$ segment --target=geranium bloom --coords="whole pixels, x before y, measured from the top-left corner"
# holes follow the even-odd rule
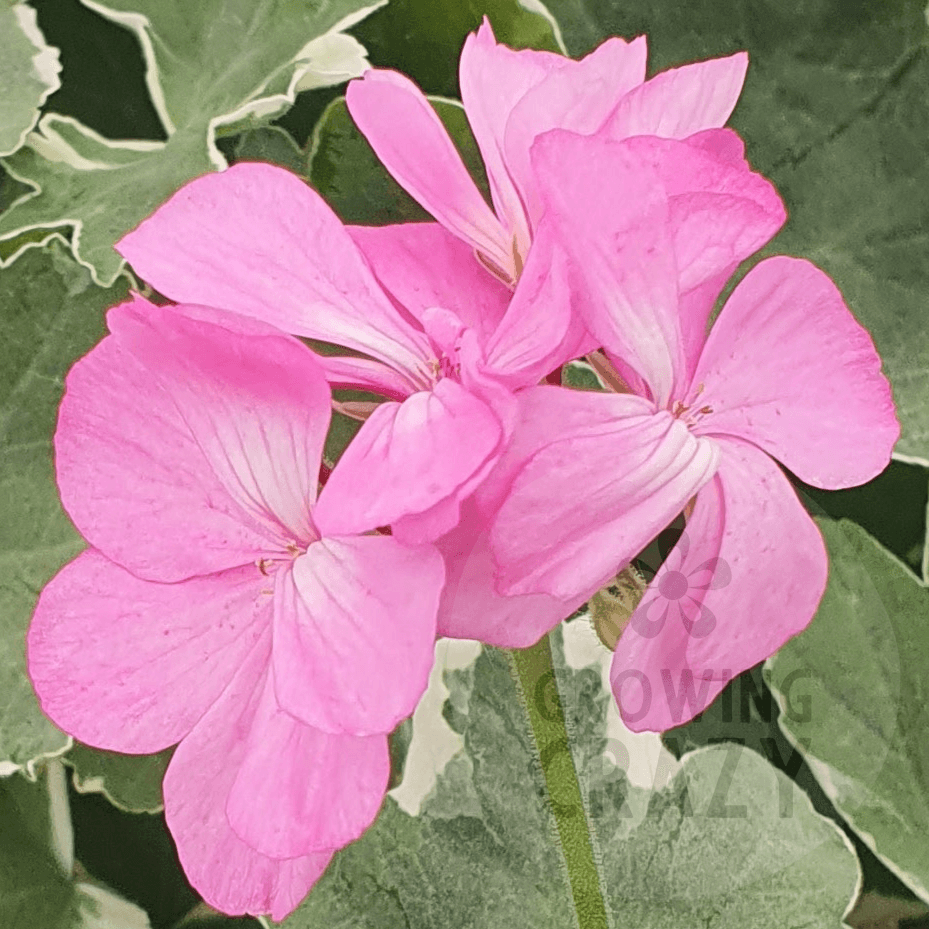
[[[312,353],[298,341],[262,324],[202,307],[159,307],[138,298],[109,312],[109,335],[69,372],[55,439],[58,481],[64,506],[91,546],[45,586],[28,635],[28,668],[44,710],[61,728],[89,745],[130,753],[150,753],[179,742],[164,782],[166,816],[188,876],[207,901],[225,912],[287,915],[326,867],[333,851],[358,837],[377,815],[390,771],[386,734],[416,706],[431,670],[438,600],[445,575],[441,558],[432,546],[407,547],[367,526],[343,525],[341,491],[328,485],[316,500],[321,456],[330,417],[330,392]],[[399,479],[381,491],[400,501],[408,486]]]
[[[832,490],[868,481],[886,466],[899,431],[888,384],[869,336],[854,319],[828,276],[806,261],[781,256],[762,261],[738,284],[707,336],[704,327],[718,290],[690,287],[693,270],[708,254],[694,247],[712,223],[712,210],[693,223],[671,192],[677,179],[630,160],[616,143],[555,132],[539,143],[535,165],[548,196],[548,220],[561,228],[561,245],[575,255],[580,279],[586,283],[588,324],[615,364],[602,367],[619,394],[597,394],[541,387],[520,396],[523,416],[530,421],[543,411],[563,424],[560,436],[540,440],[519,471],[490,535],[504,593],[543,593],[569,599],[582,589],[597,588],[640,551],[697,495],[687,522],[688,548],[679,545],[671,564],[683,575],[707,574],[690,594],[688,621],[651,622],[646,598],[615,648],[612,680],[621,709],[632,728],[660,730],[678,724],[705,708],[731,677],[765,658],[809,623],[825,587],[827,564],[822,538],[774,458],[807,483]],[[724,565],[728,583],[713,583],[717,565]],[[748,230],[754,220],[745,212],[742,225]]]
[[[262,164],[242,164],[192,181],[118,244],[119,250],[154,288],[176,301],[222,307],[267,322],[287,332],[343,346],[366,357],[319,357],[331,384],[366,389],[391,399],[377,407],[346,451],[328,486],[342,492],[340,518],[355,525],[392,525],[395,533],[410,539],[434,538],[456,524],[459,504],[485,476],[505,444],[508,392],[537,381],[545,374],[576,354],[587,333],[574,327],[567,289],[567,262],[541,245],[515,295],[476,265],[468,249],[435,224],[345,228],[314,190],[285,170]],[[374,458],[389,487],[394,473],[410,489],[403,501],[369,480]]]
[[[530,244],[542,212],[543,196],[530,164],[530,146],[539,135],[556,127],[587,135],[599,130],[616,140],[642,135],[681,139],[726,123],[740,95],[748,63],[745,52],[669,70],[645,81],[647,41],[643,35],[630,42],[612,37],[580,62],[552,53],[529,50],[516,51],[497,43],[487,19],[465,42],[460,61],[459,80],[464,108],[487,171],[494,209],[490,209],[469,175],[445,129],[421,91],[405,77],[393,71],[372,69],[348,86],[347,102],[351,115],[387,169],[410,194],[449,231],[471,246],[484,264],[503,281],[514,284],[526,263]]]

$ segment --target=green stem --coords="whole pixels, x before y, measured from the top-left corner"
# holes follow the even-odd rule
[[[511,663],[538,750],[551,804],[563,850],[580,929],[608,929],[607,915],[592,848],[585,812],[557,687],[549,640],[546,636],[532,648],[510,651]]]

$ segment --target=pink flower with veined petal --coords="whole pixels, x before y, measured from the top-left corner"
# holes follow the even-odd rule
[[[345,529],[375,522],[410,540],[434,538],[457,524],[460,504],[489,471],[505,444],[509,391],[531,384],[578,353],[587,333],[577,328],[569,300],[566,261],[541,242],[515,295],[474,263],[469,250],[435,223],[346,228],[317,194],[293,174],[270,165],[245,163],[192,181],[117,245],[141,278],[172,300],[224,308],[271,324],[287,332],[324,341],[361,353],[364,357],[318,357],[331,385],[365,389],[390,398],[377,406],[343,456],[328,486],[341,488],[339,519]],[[412,489],[402,501],[383,491],[397,478]]]
[[[825,587],[827,562],[821,536],[774,459],[808,483],[829,489],[853,486],[876,476],[887,464],[899,432],[889,386],[869,336],[854,319],[829,277],[807,261],[779,256],[762,261],[738,284],[707,336],[704,328],[718,290],[692,287],[694,269],[705,263],[707,234],[717,227],[748,232],[755,221],[750,213],[715,208],[693,212],[694,200],[674,194],[680,178],[632,158],[614,141],[555,132],[538,142],[534,161],[548,198],[547,221],[558,228],[562,247],[574,254],[586,293],[586,321],[611,360],[601,369],[620,394],[596,394],[541,387],[520,395],[520,410],[529,430],[542,409],[565,425],[555,440],[544,437],[528,450],[490,536],[503,590],[510,594],[545,594],[566,598],[603,585],[696,498],[687,523],[688,549],[678,546],[673,564],[685,576],[702,567],[725,564],[732,581],[717,585],[709,577],[692,593],[716,621],[708,635],[692,636],[685,623],[665,622],[655,631],[643,616],[634,616],[614,651],[612,684],[627,722],[635,729],[666,730],[703,710],[732,676],[764,659],[809,623]]]
[[[260,323],[200,306],[158,307],[138,297],[108,313],[110,335],[71,368],[55,437],[58,482],[64,506],[91,547],[59,572],[41,593],[27,640],[29,671],[44,711],[64,730],[93,746],[129,753],[150,753],[180,742],[163,783],[167,820],[189,879],[209,903],[225,912],[285,915],[296,906],[339,848],[358,837],[374,821],[387,787],[390,766],[386,734],[411,713],[425,688],[433,657],[437,607],[444,578],[442,559],[432,546],[409,547],[374,531],[376,522],[346,528],[339,520],[343,491],[328,484],[316,500],[321,456],[330,417],[330,392],[313,354],[297,340]],[[399,480],[386,489],[401,513],[410,486]]]
[[[464,108],[488,173],[494,209],[488,207],[426,97],[412,82],[397,72],[373,69],[349,85],[346,98],[351,115],[387,169],[410,194],[449,231],[472,247],[482,262],[503,281],[514,284],[522,272],[543,207],[543,193],[530,165],[530,146],[544,131],[559,128],[587,135],[600,130],[616,141],[638,135],[680,139],[725,125],[742,90],[748,62],[745,52],[668,70],[646,81],[646,40],[643,35],[630,42],[612,37],[579,62],[553,53],[530,50],[515,51],[496,42],[487,18],[477,32],[467,38],[461,55],[459,77]]]

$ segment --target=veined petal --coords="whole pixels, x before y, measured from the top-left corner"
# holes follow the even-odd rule
[[[489,340],[486,350],[486,369],[514,390],[536,384],[546,374],[572,358],[585,332],[584,324],[574,317],[572,299],[572,269],[569,257],[552,242],[551,227],[543,227],[531,250],[526,267],[503,319]]]
[[[225,801],[226,815],[234,833],[253,850],[274,859],[293,859],[342,847],[358,838],[373,822],[381,806],[388,785],[390,762],[386,735],[358,736],[328,734],[302,723],[283,711],[276,702],[273,671],[267,672],[252,718],[239,721],[238,732],[247,734],[235,777]]]
[[[737,286],[713,327],[697,367],[688,406],[710,410],[696,426],[698,432],[739,436],[767,451],[806,482],[829,489],[853,486],[871,479],[886,467],[899,432],[889,385],[870,336],[853,317],[829,276],[807,261],[781,256],[761,261]]]
[[[513,260],[509,237],[479,191],[442,123],[419,88],[404,76],[392,71],[373,69],[348,85],[346,100],[351,116],[390,174],[443,226],[489,258],[504,271],[510,271]]]
[[[735,107],[743,85],[748,65],[748,56],[744,51],[731,56],[703,61],[664,71],[629,92],[623,99],[605,125],[609,137],[617,140],[635,136],[653,136],[682,139],[701,131],[724,126]]]
[[[350,443],[325,485],[313,514],[322,535],[350,535],[391,524],[402,517],[425,512],[450,495],[465,487],[496,451],[503,436],[500,421],[485,403],[448,378],[441,380],[432,391],[415,393],[401,404],[387,402],[378,407]]]
[[[578,414],[575,423],[535,453],[516,477],[491,529],[491,545],[500,570],[499,592],[509,594],[546,593],[567,601],[597,590],[679,514],[692,495],[712,477],[719,456],[712,442],[694,437],[684,424],[664,411],[652,412],[641,398],[625,395],[577,393],[576,406],[587,413],[587,424]]]
[[[598,130],[623,97],[645,80],[647,48],[645,36],[641,36],[629,42],[617,37],[610,38],[579,62],[567,58],[563,66],[551,69],[540,82],[531,87],[516,103],[505,123],[504,149],[507,170],[520,193],[531,224],[538,221],[542,204],[532,172],[529,150],[536,137],[549,130],[559,128],[586,135]]]
[[[472,249],[437,223],[406,223],[397,225],[348,227],[350,234],[367,259],[383,288],[406,310],[422,324],[424,311],[437,307],[452,312],[467,326],[486,339],[500,321],[512,296],[511,291],[477,262]]]
[[[821,535],[777,465],[764,452],[736,440],[719,440],[721,462],[715,479],[700,491],[679,546],[685,553],[670,555],[684,581],[665,585],[665,592],[649,589],[617,644],[610,676],[625,724],[634,730],[664,730],[687,721],[707,707],[731,678],[766,658],[809,624],[825,588],[828,562]],[[656,597],[665,602],[651,606]]]
[[[44,712],[65,731],[89,745],[126,753],[156,752],[181,740],[220,694],[271,621],[271,592],[255,564],[172,584],[140,580],[92,548],[64,567],[44,588],[37,605],[27,639],[29,673]]]
[[[438,603],[444,577],[442,558],[432,546],[408,548],[389,536],[323,538],[294,561],[292,568],[278,571],[275,581],[275,625],[273,659],[277,700],[282,708],[296,718],[325,732],[361,735],[391,732],[401,720],[410,715],[424,692],[432,665]]]
[[[465,40],[459,64],[459,81],[463,104],[487,171],[494,206],[510,238],[515,236],[517,249],[522,255],[528,250],[529,240],[528,218],[517,187],[510,172],[505,147],[505,136],[508,121],[518,102],[530,89],[539,84],[550,74],[575,63],[563,56],[534,50],[514,50],[497,43],[486,16],[478,31],[469,35]]]
[[[472,498],[464,503],[459,525],[436,543],[445,560],[446,578],[439,609],[438,634],[447,637],[476,639],[487,644],[505,648],[525,648],[534,644],[588,599],[585,594],[566,601],[543,594],[505,596],[496,592],[496,568],[491,552],[489,535],[490,521],[481,514]]]
[[[733,131],[721,129],[703,132],[686,142],[649,137],[628,139],[624,144],[630,152],[656,172],[668,197],[668,224],[672,238],[678,277],[680,323],[688,368],[692,372],[706,339],[707,321],[719,294],[739,264],[766,244],[783,225],[787,212],[773,184],[752,170],[741,153],[742,145]]]
[[[231,827],[224,808],[245,756],[247,736],[254,723],[258,703],[263,691],[270,644],[269,634],[245,661],[224,692],[176,749],[164,779],[165,813],[183,868],[192,885],[212,907],[231,915],[271,915],[274,920],[281,920],[294,910],[328,866],[332,850],[279,860],[262,854],[240,839]],[[306,760],[284,752],[270,763],[268,772],[283,772],[297,782],[307,775]],[[287,796],[276,796],[262,812],[282,806],[290,810]]]
[[[58,484],[66,510],[90,543],[140,576],[168,582],[256,561],[262,553],[280,547],[285,536],[308,533],[309,504],[314,498],[321,451],[329,420],[328,389],[308,350],[287,335],[244,335],[231,313],[229,328],[191,317],[204,314],[195,308],[160,307],[139,298],[111,310],[107,319],[113,333],[73,366],[68,375],[55,438]]]
[[[386,298],[341,222],[314,190],[290,172],[267,164],[245,163],[193,180],[118,243],[117,249],[143,279],[174,301],[218,307],[261,319],[289,333],[347,346],[405,370],[414,370],[429,347],[422,334],[409,325]]]
[[[309,513],[315,498],[322,451],[330,419],[331,394],[315,358],[299,341],[283,334],[262,339],[240,335],[202,321],[185,318],[183,308],[159,307],[140,300],[111,312],[107,318],[114,337],[157,379],[158,387],[176,406],[208,464],[241,508],[254,519],[304,542],[316,537]]]
[[[534,167],[547,196],[547,213],[542,224],[554,223],[557,244],[574,260],[584,291],[577,300],[590,331],[604,347],[624,359],[649,385],[656,403],[664,407],[685,370],[678,309],[677,269],[670,224],[668,200],[656,172],[625,146],[597,136],[583,137],[557,129],[539,138],[533,148]]]

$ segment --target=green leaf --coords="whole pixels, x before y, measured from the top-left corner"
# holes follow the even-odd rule
[[[94,9],[135,31],[146,59],[148,89],[167,136],[167,142],[116,142],[105,139],[73,119],[47,114],[21,150],[4,162],[8,172],[33,190],[0,216],[0,240],[13,238],[30,229],[69,225],[74,229],[74,253],[100,284],[111,285],[123,263],[111,246],[190,178],[227,165],[215,143],[217,134],[231,134],[269,120],[292,103],[299,88],[345,77],[344,66],[333,60],[333,35],[379,6],[382,0],[340,0],[297,3],[275,0],[257,5],[249,0],[210,0],[192,5],[181,0],[116,0]]]
[[[236,139],[233,161],[257,161],[275,164],[299,174],[303,173],[305,166],[305,155],[290,134],[278,126],[264,126],[246,130]]]
[[[353,30],[367,49],[372,65],[398,70],[408,75],[427,92],[454,97],[459,95],[457,75],[460,52],[467,35],[478,28],[484,15],[489,17],[497,39],[515,48],[533,48],[559,52],[564,50],[557,24],[541,0],[391,0],[390,4]]]
[[[0,821],[4,822],[0,836],[0,925],[14,929],[148,929],[150,922],[143,911],[98,883],[76,878],[71,827],[64,774],[60,764],[53,762],[36,784],[17,775],[0,780]]]
[[[0,764],[24,767],[40,756],[61,753],[70,743],[41,713],[25,671],[24,638],[37,596],[46,581],[85,546],[61,508],[54,477],[52,442],[65,373],[74,361],[89,350],[104,334],[103,310],[125,298],[128,289],[125,280],[107,291],[92,285],[88,271],[74,264],[61,242],[53,242],[47,249],[30,251],[13,267],[0,271],[0,302],[4,316],[4,338],[0,343],[0,509],[5,517],[0,523],[0,691],[4,696],[0,720]]]
[[[792,742],[802,745],[812,770],[827,796],[868,846],[909,887],[929,902],[929,850],[924,837],[929,834],[929,749],[925,736],[929,722],[929,677],[926,672],[926,656],[929,652],[929,592],[913,573],[852,522],[820,521],[830,554],[829,586],[811,626],[769,660],[769,681],[781,704],[780,724]]]
[[[352,120],[343,98],[337,98],[326,108],[315,129],[309,159],[309,181],[345,223],[376,225],[405,222],[419,222],[431,220],[431,216],[408,195],[388,173]],[[430,101],[456,145],[472,177],[489,200],[489,189],[482,161],[461,104],[454,101],[432,97]]]
[[[648,34],[651,72],[685,62],[749,49],[751,61],[747,82],[731,124],[745,137],[751,161],[777,184],[791,213],[787,226],[770,250],[807,257],[825,269],[836,281],[853,311],[872,333],[894,388],[904,432],[896,451],[902,459],[929,463],[929,329],[924,325],[929,269],[926,259],[929,216],[929,161],[924,157],[929,130],[927,22],[924,0],[887,0],[878,4],[840,0],[796,0],[747,6],[740,0],[699,0],[685,4],[665,0],[549,0],[571,54],[584,53],[610,35]]]
[[[7,155],[17,150],[37,121],[41,105],[60,85],[58,76],[60,69],[57,51],[46,44],[37,24],[35,11],[23,2],[0,2],[0,103],[0,156]]]
[[[74,787],[81,793],[102,793],[118,808],[128,812],[158,812],[163,808],[162,783],[164,775],[173,753],[173,748],[151,755],[128,755],[89,747],[76,742],[63,759],[73,770]]]
[[[442,714],[464,745],[448,763],[414,817],[389,798],[377,823],[356,843],[339,853],[325,876],[297,911],[282,924],[288,929],[343,925],[368,929],[525,926],[634,927],[640,929],[708,925],[715,929],[801,925],[838,928],[858,882],[856,862],[836,827],[813,812],[804,793],[757,755],[736,745],[703,749],[690,755],[667,786],[655,789],[633,786],[607,753],[613,741],[607,724],[611,695],[604,689],[602,666],[574,669],[564,660],[560,629],[553,634],[554,668],[547,658],[548,642],[517,658],[518,684],[511,656],[486,648],[473,666],[445,673],[448,697]],[[577,864],[585,853],[570,843],[587,844],[586,889],[582,893]],[[416,719],[407,776],[418,753]]]

